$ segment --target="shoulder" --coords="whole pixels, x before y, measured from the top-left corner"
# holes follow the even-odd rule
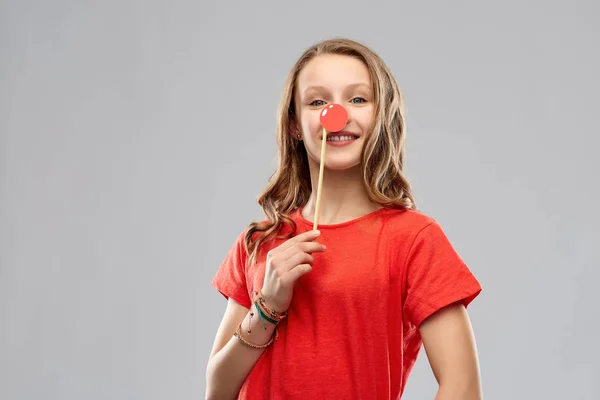
[[[419,211],[411,210],[387,210],[385,214],[385,220],[383,226],[383,234],[386,244],[393,253],[401,260],[406,261],[415,257],[431,256],[440,257],[446,257],[455,254],[453,246],[448,236],[440,223],[432,216]]]
[[[415,236],[427,229],[439,229],[440,227],[439,223],[432,216],[416,210],[408,210],[386,209],[383,215],[386,233],[393,235],[401,235],[402,237],[411,236]]]

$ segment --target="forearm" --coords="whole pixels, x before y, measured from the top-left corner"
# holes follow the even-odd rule
[[[451,384],[442,385],[440,386],[436,396],[434,400],[482,400],[482,392],[480,387],[476,384],[469,385]]]
[[[211,358],[208,364],[206,380],[207,381],[206,398],[210,400],[235,399],[244,381],[258,360],[264,352],[265,348],[259,349],[250,347],[242,342],[239,337],[232,336],[225,346]],[[267,321],[259,319],[254,305],[251,311],[254,315],[250,318],[248,314],[242,323],[241,336],[246,342],[256,345],[262,345],[268,343],[273,337],[275,326]],[[251,334],[247,333],[250,328]]]

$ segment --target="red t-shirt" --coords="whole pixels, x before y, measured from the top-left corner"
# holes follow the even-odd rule
[[[240,390],[239,399],[382,399],[399,399],[403,393],[408,375],[413,367],[422,344],[418,328],[422,321],[440,308],[458,301],[467,306],[481,291],[480,284],[454,249],[438,223],[430,217],[416,211],[404,211],[384,208],[344,223],[318,226],[321,233],[317,241],[328,246],[325,252],[314,253],[313,270],[297,281],[288,315],[278,326],[279,339],[268,347],[251,371]],[[224,295],[249,308],[252,294],[261,289],[264,277],[266,251],[281,244],[286,239],[277,239],[262,250],[257,264],[247,267],[242,232],[219,269],[211,284]],[[299,233],[313,229],[312,223],[301,216],[301,207],[292,214]]]

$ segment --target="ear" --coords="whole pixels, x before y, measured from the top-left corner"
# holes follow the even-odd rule
[[[302,140],[301,136],[299,137],[301,130],[297,123],[294,122],[296,121],[290,120],[288,129],[290,136],[294,139],[298,140]]]

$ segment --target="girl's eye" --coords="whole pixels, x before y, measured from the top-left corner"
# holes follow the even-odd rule
[[[365,99],[360,97],[357,97],[351,100],[351,102],[355,104],[359,104],[367,101]]]
[[[324,101],[320,100],[316,100],[312,102],[311,101],[310,105],[313,106],[319,107],[324,105],[325,103]]]

